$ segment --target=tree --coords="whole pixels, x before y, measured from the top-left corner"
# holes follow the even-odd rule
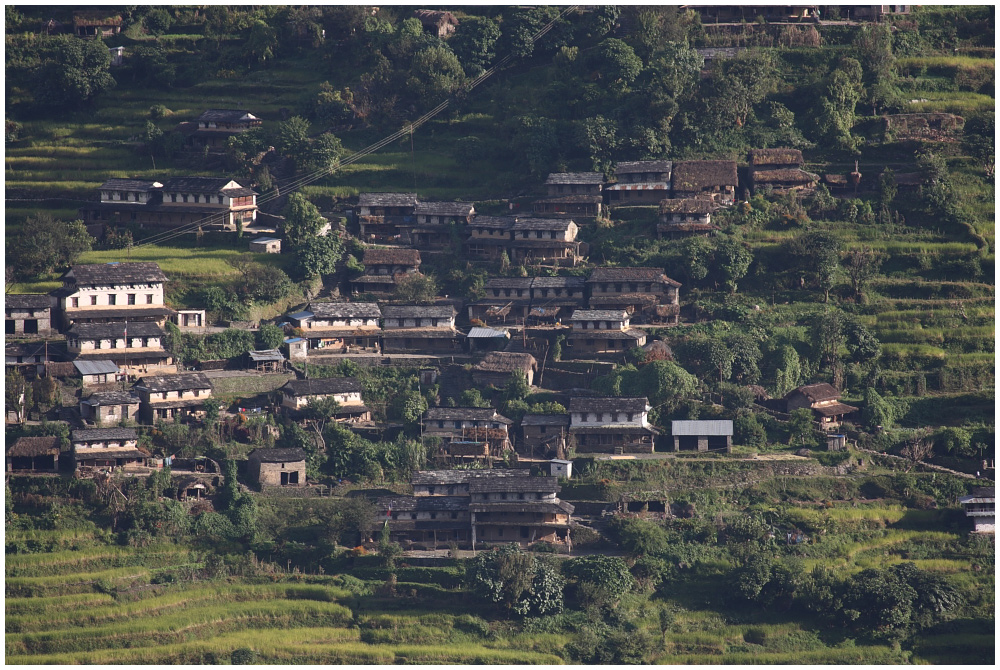
[[[531,389],[525,374],[519,371],[513,371],[504,389],[504,397],[507,401],[522,400],[527,397]]]
[[[304,156],[308,156],[310,148],[309,133],[309,124],[307,120],[299,116],[294,116],[278,124],[274,136],[274,146],[281,155],[289,157],[300,162]]]
[[[413,58],[407,85],[416,98],[422,102],[439,99],[454,93],[465,84],[465,74],[456,55],[445,44],[438,44],[424,49],[416,53]]]
[[[841,348],[846,344],[844,318],[840,311],[833,309],[817,314],[811,319],[810,328],[810,338],[813,344],[816,359],[823,364],[833,368],[838,364]]]
[[[42,275],[73,264],[82,253],[91,249],[94,240],[88,233],[82,220],[77,220],[67,223],[53,218],[50,214],[43,212],[26,219],[23,230],[31,233],[7,237],[7,251],[8,267],[13,267],[17,277],[26,279]]]
[[[274,57],[279,45],[277,31],[262,20],[255,20],[251,26],[250,33],[243,46],[243,57],[249,66],[262,64]]]
[[[333,274],[336,270],[336,266],[343,253],[343,245],[339,235],[331,233],[324,236],[315,236],[307,239],[295,249],[296,261],[296,268],[299,275],[308,278],[324,275]]]
[[[787,426],[789,433],[789,444],[795,445],[812,444],[816,431],[814,425],[813,415],[811,410],[807,408],[800,408],[791,412]]]
[[[15,368],[11,368],[5,374],[5,402],[7,411],[14,411],[18,423],[24,423],[28,406],[32,406],[32,387],[26,381],[23,375]]]
[[[902,457],[911,461],[911,468],[918,463],[930,458],[933,454],[933,441],[929,431],[925,430],[917,432],[907,440],[901,449],[900,454]]]
[[[862,70],[859,61],[845,57],[831,75],[824,95],[821,99],[819,111],[816,115],[819,134],[827,142],[833,146],[845,150],[854,151],[859,141],[851,135],[855,120],[855,108],[861,98],[863,89],[861,81]]]
[[[817,283],[824,292],[824,302],[829,302],[829,293],[836,281],[840,267],[840,244],[837,238],[826,231],[804,233],[799,240],[803,259],[815,274]]]
[[[853,627],[874,637],[883,638],[891,638],[903,634],[910,624],[914,613],[914,605],[918,594],[898,573],[870,568],[853,575],[846,583],[843,598],[843,609],[845,617],[853,623]]]
[[[468,580],[474,593],[484,600],[501,606],[506,610],[522,616],[541,616],[560,613],[563,607],[563,592],[565,581],[553,567],[538,558],[525,553],[514,543],[495,550],[482,552],[472,562],[468,571]]]
[[[743,412],[738,415],[734,422],[734,437],[737,443],[754,448],[762,448],[766,446],[767,442],[766,430],[754,413],[750,412]]]
[[[310,142],[308,154],[303,158],[297,159],[297,163],[310,171],[331,170],[337,166],[340,160],[347,152],[340,139],[331,133],[327,132],[320,135]]]
[[[993,111],[979,111],[968,117],[965,123],[963,133],[963,149],[979,163],[988,178],[993,179],[995,172],[995,115]]]
[[[174,20],[165,9],[154,7],[149,10],[143,18],[143,22],[148,32],[156,37],[168,31]]]
[[[696,396],[698,389],[698,379],[673,361],[662,361],[654,361],[643,366],[636,376],[634,387],[629,387],[630,394],[634,391],[635,395],[646,396],[654,407],[658,407],[664,414],[674,413],[683,402]]]
[[[438,293],[438,284],[433,275],[426,275],[419,273],[408,273],[397,280],[394,296],[397,300],[409,303],[425,304],[434,302]]]
[[[449,45],[463,65],[466,75],[473,76],[480,74],[492,63],[496,55],[496,46],[501,34],[500,26],[493,19],[476,17],[466,17],[459,25],[454,34],[449,40]]]
[[[790,345],[784,345],[781,350],[779,363],[775,373],[775,394],[782,397],[794,388],[798,387],[801,376],[801,368],[799,356],[795,348]]]
[[[681,265],[688,284],[699,283],[709,275],[709,263],[712,252],[712,245],[706,238],[699,236],[692,236],[678,243],[678,249]]]
[[[261,350],[273,349],[277,349],[284,343],[284,330],[278,325],[265,323],[261,325],[257,333],[257,345]]]
[[[558,15],[559,10],[552,7],[538,7],[526,9],[520,7],[506,6],[502,13],[500,25],[501,29],[501,35],[497,45],[497,52],[504,54],[509,54],[518,59],[523,59],[532,55],[535,45],[532,38],[547,23]]]
[[[880,427],[885,430],[891,429],[897,419],[895,407],[892,403],[885,400],[876,392],[874,388],[868,387],[864,393],[864,406],[861,417],[870,430],[874,431]]]
[[[278,301],[289,295],[295,286],[286,273],[279,268],[273,266],[251,261],[244,257],[227,261],[241,273],[243,281],[237,286],[237,291],[243,298],[257,303],[268,304]]]
[[[712,66],[712,84],[714,88],[713,105],[724,117],[739,127],[745,126],[754,106],[762,102],[777,87],[776,64],[773,57],[765,51],[752,50],[748,49],[739,53],[735,58],[714,60]]]
[[[101,40],[82,40],[72,36],[60,36],[48,39],[44,57],[31,79],[31,85],[36,103],[53,110],[75,109],[87,104],[101,94],[114,88],[116,83],[110,72],[111,57],[108,49]]]
[[[890,26],[884,23],[871,23],[863,26],[857,31],[853,45],[863,69],[864,100],[866,104],[871,106],[873,116],[898,103],[899,91],[896,85],[896,76],[895,57],[892,50],[893,37]]]
[[[616,120],[598,115],[584,120],[578,123],[578,141],[582,149],[589,155],[593,171],[608,173],[615,154],[620,144],[620,132]]]
[[[624,596],[632,591],[635,586],[635,581],[625,561],[621,557],[596,554],[573,559],[563,564],[563,571],[566,576],[576,580],[578,598],[586,602],[600,606],[614,606]]]
[[[865,244],[849,251],[844,260],[845,268],[849,277],[854,295],[858,298],[862,298],[864,288],[879,272],[882,260],[881,254]]]
[[[753,259],[753,255],[747,245],[732,236],[721,237],[716,246],[716,259],[720,271],[725,278],[725,282],[731,293],[736,294],[738,286],[738,281],[745,276]]]
[[[637,78],[643,67],[643,62],[629,45],[620,39],[611,38],[603,41],[597,46],[592,65],[600,72],[602,77],[606,77],[615,89],[624,90]]]
[[[282,224],[282,231],[286,239],[292,247],[297,247],[318,234],[327,221],[320,213],[316,206],[300,193],[293,193],[288,196],[288,201],[283,213],[285,218]]]

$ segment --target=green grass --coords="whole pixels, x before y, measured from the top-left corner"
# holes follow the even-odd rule
[[[210,278],[234,277],[238,275],[238,271],[226,262],[248,254],[256,261],[285,268],[294,260],[291,256],[275,254],[250,254],[244,250],[221,248],[199,248],[149,245],[125,250],[91,251],[81,255],[78,263],[99,263],[131,261],[150,261],[158,263],[163,271],[170,277],[179,279],[191,277]]]

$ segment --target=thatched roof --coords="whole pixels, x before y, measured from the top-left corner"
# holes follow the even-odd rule
[[[21,437],[13,444],[7,452],[8,457],[32,457],[50,455],[57,455],[60,451],[60,438],[56,436],[43,436],[41,437]]]
[[[720,208],[719,205],[712,201],[705,198],[683,198],[679,199],[665,199],[660,202],[659,210],[660,214],[678,213],[679,214],[709,214]]]
[[[748,153],[748,161],[751,166],[772,165],[801,165],[803,162],[802,152],[797,149],[785,148],[771,148],[769,149],[751,149]]]
[[[421,264],[420,252],[415,249],[379,248],[371,248],[365,250],[363,257],[363,263],[366,267],[370,265],[400,265],[417,267]]]
[[[807,172],[797,168],[786,168],[788,169],[758,170],[752,173],[752,179],[756,185],[762,185],[771,183],[784,184],[814,184],[820,180],[819,175]]]
[[[495,352],[489,352],[481,362],[474,366],[474,370],[484,372],[511,373],[518,371],[527,374],[537,368],[537,361],[532,355],[525,353]]]
[[[800,394],[804,396],[811,402],[822,402],[822,401],[839,399],[841,393],[833,385],[826,383],[818,383],[814,384],[801,386],[789,392],[786,396],[787,399],[795,394]]]
[[[737,186],[738,182],[736,161],[726,160],[703,160],[701,161],[682,161],[674,163],[673,180],[673,187],[675,191],[686,192],[694,192],[724,186]]]

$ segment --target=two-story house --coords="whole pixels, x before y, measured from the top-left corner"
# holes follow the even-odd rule
[[[72,326],[66,333],[68,351],[74,362],[81,361],[112,361],[122,374],[140,374],[152,371],[173,371],[172,356],[163,348],[165,333],[155,322],[114,322],[110,323],[80,323]]]
[[[445,442],[487,442],[491,456],[500,456],[512,446],[510,431],[511,420],[499,414],[495,408],[436,407],[427,409],[422,418],[422,436],[427,437],[436,437]]]
[[[570,422],[569,414],[525,414],[521,421],[522,434],[523,438],[519,444],[517,451],[521,455],[533,458],[558,457],[564,455]]]
[[[415,208],[418,201],[417,193],[362,193],[359,197],[357,217],[360,229],[360,240],[367,242],[385,242],[400,243],[402,239],[400,227],[409,230],[415,223]]]
[[[317,379],[290,380],[280,390],[282,394],[281,407],[295,415],[306,409],[311,401],[334,399],[340,405],[333,415],[338,422],[362,422],[371,420],[371,410],[364,405],[362,397],[363,386],[359,380],[354,378],[325,378]]]
[[[197,229],[236,231],[239,226],[250,227],[257,219],[256,191],[227,178],[197,177],[175,177],[162,183],[135,179],[110,179],[100,186],[100,202],[89,203],[80,209],[81,217],[89,224],[127,225],[134,224],[144,228],[159,228],[172,229],[187,226],[193,234]]]
[[[827,382],[801,386],[791,391],[785,396],[786,406],[786,411],[790,413],[797,409],[804,408],[811,409],[822,430],[832,430],[839,427],[844,416],[856,412],[858,408],[840,402],[841,392]]]
[[[660,238],[674,239],[696,235],[708,235],[713,234],[720,229],[711,223],[711,216],[720,206],[711,200],[703,198],[684,198],[680,199],[668,199],[661,201],[659,209],[659,221],[657,225],[657,231]]]
[[[603,198],[604,178],[603,174],[596,172],[586,172],[582,173],[550,173],[546,181],[547,197],[536,200],[531,207],[534,214],[551,218],[578,218],[582,219],[600,217],[604,212]]]
[[[510,259],[513,263],[528,264],[542,263],[546,264],[575,266],[582,259],[581,250],[581,242],[577,241],[578,227],[572,219],[566,218],[559,219],[519,218],[511,228],[511,238],[508,245]]]
[[[770,149],[752,149],[748,151],[749,174],[751,184],[755,193],[764,189],[768,189],[778,192],[797,191],[814,188],[820,179],[819,175],[802,170],[803,160],[801,150],[785,148],[774,148]]]
[[[569,543],[570,524],[574,506],[557,498],[560,488],[556,476],[525,476],[489,477],[476,477],[469,482],[470,500],[469,507],[473,548],[477,542],[496,543],[516,542],[526,547],[540,540],[557,545]]]
[[[5,334],[9,336],[47,336],[53,334],[52,321],[52,304],[53,300],[49,295],[41,294],[13,294],[7,293],[5,297]]]
[[[995,534],[995,487],[976,487],[970,495],[958,498],[967,516],[973,519],[974,533]]]
[[[150,456],[149,452],[138,446],[138,434],[135,428],[97,428],[71,431],[71,439],[72,451],[75,467],[112,468],[132,469],[144,467],[146,457]]]
[[[455,308],[449,304],[424,306],[418,305],[395,305],[387,306],[382,310],[383,318],[383,348],[386,353],[444,353],[461,351],[461,333],[455,329]]]
[[[585,304],[585,281],[583,277],[570,277],[534,277],[531,286],[531,304],[529,312],[529,323],[535,325],[544,323],[548,324],[556,322],[561,315],[571,313],[573,309],[582,308]]]
[[[511,230],[518,219],[514,216],[478,216],[467,226],[468,234],[465,244],[465,252],[470,258],[482,260],[499,260],[504,253],[508,253],[509,260],[508,246],[511,235]]]
[[[143,377],[134,385],[133,390],[139,395],[141,403],[140,412],[145,421],[152,423],[158,420],[172,421],[183,415],[202,415],[204,402],[211,397],[213,388],[209,379],[203,373],[185,373],[181,374]]]
[[[468,309],[469,320],[477,319],[487,323],[506,323],[508,318],[515,321],[522,320],[527,317],[531,301],[531,287],[533,278],[509,277],[495,277],[487,280],[485,286],[485,297],[469,304]]]
[[[658,431],[649,424],[648,413],[651,409],[646,398],[598,397],[572,397],[568,410],[570,416],[569,435],[577,453],[653,453],[654,441]]]
[[[459,226],[459,234],[464,237],[466,225],[470,223],[475,215],[475,210],[472,203],[462,202],[417,202],[414,208],[415,224],[409,231],[409,238],[408,243],[418,248],[429,249],[442,249],[448,247],[452,242],[453,226]]]
[[[77,324],[124,322],[154,322],[162,326],[168,316],[175,313],[164,305],[164,283],[167,279],[156,263],[150,262],[75,265],[62,276],[63,286],[52,292],[60,319],[64,327]]]
[[[735,161],[723,160],[699,160],[697,161],[678,161],[673,163],[672,184],[672,193],[674,198],[687,198],[700,197],[707,198],[726,206],[735,204],[735,191],[738,184],[737,166]]]
[[[644,346],[647,336],[642,330],[631,328],[629,314],[623,310],[575,310],[570,319],[573,329],[566,335],[566,347],[563,354],[564,358],[583,358],[620,357],[633,348]]]
[[[320,350],[324,353],[376,352],[380,350],[381,329],[379,323],[382,313],[377,303],[323,303],[315,302],[309,304],[307,310],[289,315],[290,322],[303,339],[307,340],[309,350]]]
[[[365,274],[351,281],[353,292],[358,293],[366,293],[385,294],[394,292],[398,278],[405,275],[418,273],[421,260],[419,251],[415,249],[385,248],[370,248],[365,250],[362,261],[365,267]]]
[[[681,284],[665,275],[660,268],[636,267],[602,267],[594,270],[586,281],[590,291],[589,305],[591,309],[619,309],[628,311],[635,318],[654,323],[677,324],[679,319],[679,288]]]
[[[647,161],[631,161],[618,163],[615,170],[617,183],[605,185],[604,192],[610,204],[624,206],[647,205],[658,205],[662,200],[671,197],[672,162],[663,160],[649,160]]]
[[[198,116],[195,121],[196,127],[188,138],[188,143],[194,147],[208,147],[210,151],[225,151],[229,137],[231,137],[262,126],[262,120],[246,110],[218,109],[208,109]]]
[[[103,391],[94,393],[80,401],[79,406],[81,417],[85,420],[97,423],[110,424],[118,423],[124,419],[135,419],[139,413],[140,401],[139,397],[130,392],[118,391]]]

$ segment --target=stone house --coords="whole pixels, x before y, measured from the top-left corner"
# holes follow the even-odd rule
[[[354,378],[326,378],[322,379],[290,380],[280,390],[282,394],[281,406],[287,411],[297,413],[307,408],[310,401],[332,398],[338,402],[340,406],[334,415],[336,422],[363,422],[371,420],[371,410],[364,405],[362,397],[363,386],[360,381]]]
[[[47,366],[63,359],[65,355],[65,350],[60,350],[54,343],[47,346],[45,342],[38,342],[27,344],[5,344],[5,369],[16,368],[28,379],[43,376]]]
[[[673,163],[672,192],[675,198],[705,197],[727,207],[735,203],[735,191],[738,184],[737,166],[735,161],[723,160],[702,160],[698,161],[679,161]]]
[[[526,414],[523,418],[521,424],[523,438],[518,448],[518,453],[523,456],[544,458],[565,453],[566,443],[571,417],[567,414]]]
[[[570,416],[569,435],[577,453],[653,453],[654,441],[658,431],[649,424],[648,413],[651,409],[646,398],[594,397],[571,397],[568,410]]]
[[[261,237],[250,241],[249,248],[250,252],[259,253],[280,254],[282,241],[277,238],[265,237]]]
[[[163,325],[167,317],[175,313],[164,305],[164,283],[168,280],[155,262],[135,262],[131,263],[119,263],[75,265],[62,276],[63,286],[52,292],[63,327],[79,324],[123,322],[151,322]]]
[[[315,302],[309,304],[305,311],[289,315],[288,319],[300,336],[308,341],[308,350],[322,350],[323,353],[378,352],[380,348],[381,327],[379,325],[382,313],[377,303],[356,302],[348,303],[323,303]]]
[[[674,239],[696,235],[705,235],[714,234],[720,227],[711,224],[711,216],[720,206],[711,200],[703,198],[664,199],[660,204],[657,231],[660,238]]]
[[[529,322],[533,325],[554,323],[563,313],[570,313],[575,309],[583,307],[585,303],[585,281],[583,277],[534,277],[531,284],[531,305],[529,313]]]
[[[557,498],[560,487],[555,476],[523,476],[497,477],[486,476],[473,478],[469,483],[470,499],[469,507],[473,549],[477,542],[492,543],[505,543],[516,542],[522,546],[529,546],[539,541],[560,545],[570,544],[570,521],[575,506]]]
[[[123,20],[120,15],[100,10],[88,10],[84,11],[74,11],[72,17],[73,34],[78,37],[89,39],[98,39],[112,36],[121,32]]]
[[[627,311],[635,318],[650,322],[672,325],[679,323],[679,288],[681,284],[665,275],[660,268],[618,267],[602,267],[594,270],[586,281],[590,291],[589,305],[591,309],[619,309]]]
[[[224,152],[229,138],[262,126],[262,120],[246,110],[216,109],[208,109],[200,114],[195,121],[196,127],[189,135],[187,141],[190,146],[197,148],[208,147],[210,151]]]
[[[499,260],[503,254],[507,252],[511,236],[511,230],[519,218],[512,216],[477,216],[468,226],[468,236],[465,242],[465,252],[470,258],[484,260]]]
[[[386,242],[399,243],[402,238],[400,227],[408,231],[415,223],[415,209],[418,199],[416,193],[362,193],[359,197],[357,217],[360,229],[359,239],[366,242]]]
[[[414,211],[416,221],[414,227],[410,229],[408,243],[420,248],[429,249],[443,249],[449,247],[452,242],[452,226],[460,226],[462,236],[466,225],[470,223],[475,215],[475,210],[472,203],[460,202],[417,202]]]
[[[550,173],[546,181],[547,197],[537,199],[531,207],[534,214],[551,218],[595,218],[604,214],[603,196],[604,176],[600,173],[589,172],[585,173]]]
[[[974,489],[971,495],[961,497],[959,500],[967,517],[973,518],[974,528],[973,533],[995,534],[995,487],[979,487]]]
[[[17,439],[12,446],[7,449],[7,471],[25,471],[58,472],[58,462],[61,449],[61,438],[54,436],[43,436],[41,437],[22,437]]]
[[[4,298],[5,308],[5,335],[10,336],[48,336],[54,333],[52,325],[52,304],[53,300],[49,295],[41,294],[15,294],[7,293]]]
[[[73,362],[74,369],[81,378],[84,387],[112,384],[120,380],[120,367],[112,360],[97,359],[95,360],[77,360]]]
[[[841,393],[834,387],[826,382],[801,386],[791,391],[785,396],[786,410],[789,414],[797,409],[806,408],[812,411],[822,430],[828,431],[839,427],[844,416],[855,412],[858,408],[839,402]]]
[[[612,357],[618,358],[631,349],[645,344],[646,336],[644,331],[630,327],[630,316],[623,310],[575,310],[570,319],[573,328],[567,335],[563,357],[569,359],[575,358]]]
[[[421,261],[420,252],[415,249],[383,248],[370,248],[365,250],[362,261],[365,267],[365,271],[363,275],[351,281],[352,289],[355,293],[370,293],[385,294],[392,293],[395,289],[397,280],[403,276],[411,274],[418,274]]]
[[[733,420],[676,420],[671,422],[671,433],[673,440],[673,451],[677,452],[683,449],[693,449],[700,452],[715,451],[724,451],[730,454],[732,446]]]
[[[157,420],[172,421],[183,415],[203,415],[203,402],[212,396],[213,388],[209,379],[203,373],[183,373],[183,374],[152,376],[141,378],[132,389],[140,396],[141,404],[140,412],[146,422],[153,423]]]
[[[398,305],[386,306],[383,310],[383,344],[385,353],[405,353],[409,352],[435,354],[457,352],[462,349],[461,334],[455,327],[455,308],[449,304],[428,306],[412,305]]]
[[[458,20],[451,12],[425,9],[419,9],[414,11],[414,17],[420,21],[424,31],[437,37],[443,39],[455,32],[456,28],[459,24]]]
[[[140,399],[131,392],[115,391],[103,391],[94,393],[80,401],[79,408],[81,416],[84,420],[104,424],[112,424],[117,423],[124,419],[134,419],[139,415]]]
[[[512,446],[510,431],[511,420],[499,414],[495,408],[436,407],[427,409],[422,418],[422,436],[438,438],[443,442],[461,442],[484,441],[488,443],[491,456],[500,456]]]
[[[572,219],[564,218],[559,219],[519,218],[511,228],[511,238],[509,244],[509,255],[511,262],[525,264],[547,263],[574,266],[582,260],[581,249],[581,242],[577,241],[578,227]]]
[[[506,323],[508,318],[515,321],[527,318],[531,302],[531,292],[532,278],[508,277],[495,277],[487,279],[485,286],[485,297],[469,304],[468,309],[469,320],[477,319],[487,323]]]
[[[125,180],[113,179],[106,181],[100,188],[101,202],[87,204],[80,209],[81,217],[89,224],[125,225],[136,224],[143,228],[172,229],[188,226],[193,234],[196,229],[234,231],[241,225],[245,228],[252,226],[257,216],[256,192],[228,178],[198,177],[174,177],[162,183],[130,179]]]
[[[149,452],[138,446],[138,434],[134,428],[97,428],[72,431],[71,436],[74,463],[76,467],[117,468],[131,469],[143,467]]]
[[[68,351],[74,361],[108,360],[120,367],[123,374],[139,374],[154,370],[164,370],[172,366],[172,357],[163,347],[165,333],[155,322],[118,323],[81,323],[72,326],[66,333]]]
[[[616,183],[605,185],[604,190],[610,204],[624,206],[649,205],[657,205],[663,200],[671,197],[672,162],[663,160],[621,162],[616,165]]]
[[[493,351],[487,354],[480,362],[473,366],[472,375],[473,383],[479,388],[493,386],[501,389],[508,383],[513,373],[518,372],[524,374],[529,385],[532,385],[537,365],[536,359],[531,354]]]
[[[261,488],[272,486],[306,486],[306,452],[300,448],[257,448],[248,455],[247,477],[250,481],[256,484]]]

